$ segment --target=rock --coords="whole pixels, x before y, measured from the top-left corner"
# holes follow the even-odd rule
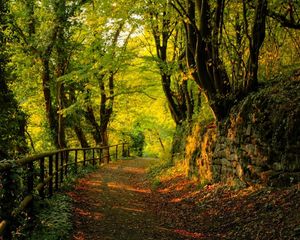
[[[251,94],[232,107],[229,117],[218,123],[213,135],[209,131],[205,132],[198,131],[195,137],[195,132],[189,134],[195,138],[195,142],[197,146],[195,152],[201,152],[200,158],[212,164],[212,168],[208,170],[206,165],[201,162],[193,171],[197,174],[207,171],[212,171],[206,175],[211,175],[213,179],[226,179],[227,176],[237,176],[241,179],[246,179],[251,182],[256,182],[259,180],[263,183],[276,186],[283,186],[300,182],[300,180],[296,173],[300,171],[300,133],[299,129],[300,123],[300,79],[293,81],[286,80],[286,81],[275,82],[268,85]],[[189,152],[186,152],[187,161],[198,161],[196,157]],[[202,123],[195,123],[199,125]]]

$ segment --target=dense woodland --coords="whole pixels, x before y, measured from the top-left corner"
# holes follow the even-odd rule
[[[160,1],[152,0],[112,1],[22,0],[6,1],[2,0],[1,5],[1,73],[0,77],[1,91],[1,140],[1,159],[9,159],[48,150],[78,146],[85,147],[127,141],[137,145],[145,143],[144,154],[157,156],[160,152],[171,152],[173,135],[177,127],[197,117],[220,122],[227,117],[232,106],[267,82],[283,74],[290,74],[299,68],[300,58],[300,4],[298,0],[280,1],[275,0],[253,1],[212,1],[206,0],[198,1],[188,0]]]
[[[177,232],[185,236],[202,238],[198,227],[210,236],[225,236],[229,239],[247,239],[234,234],[252,233],[260,222],[250,214],[259,214],[259,220],[267,219],[259,228],[258,235],[265,226],[264,239],[285,236],[299,236],[299,200],[300,164],[299,158],[300,90],[300,0],[86,0],[0,0],[0,171],[0,230],[5,228],[6,221],[19,226],[32,220],[30,213],[21,220],[12,217],[12,211],[26,195],[30,194],[27,204],[39,195],[42,199],[45,184],[37,190],[32,185],[36,176],[35,183],[53,184],[53,156],[49,154],[45,172],[45,157],[26,162],[19,168],[14,160],[54,150],[76,148],[104,147],[120,143],[128,143],[134,156],[145,156],[147,161],[137,163],[142,165],[159,158],[162,163],[159,170],[152,170],[153,176],[160,175],[162,169],[170,168],[169,176],[181,172],[180,181],[188,190],[183,187],[173,197],[174,192],[170,191],[172,183],[153,182],[168,189],[165,196],[151,190],[151,201],[146,200],[153,212],[163,214]],[[191,188],[181,179],[183,175],[197,181],[197,189],[187,203],[195,202],[197,196],[203,211],[196,212],[193,204],[186,204],[187,210],[176,200],[170,208],[172,199],[184,199]],[[249,198],[245,197],[259,184],[286,187],[298,182],[296,187],[281,191],[264,189]],[[68,173],[68,150],[61,150],[61,184],[64,172]],[[236,192],[212,184],[231,182],[243,188],[254,187]],[[189,219],[183,223],[192,228],[189,233],[180,229],[183,219],[180,214],[190,215],[196,220]],[[286,221],[277,229],[282,235],[270,233],[278,225],[275,221],[270,225],[272,219]],[[164,199],[168,203],[164,205],[169,212],[159,212]],[[56,182],[58,187],[58,154],[56,154]],[[124,176],[123,168],[119,167],[115,177]],[[129,184],[133,184],[139,190],[140,185],[128,178]],[[63,202],[58,205],[70,210],[71,206]],[[144,181],[142,174],[135,173],[138,180]],[[128,195],[124,202],[132,202],[132,195]],[[208,219],[208,229],[200,225]],[[77,150],[72,156],[77,165]],[[68,214],[68,210],[57,210],[58,213]],[[240,229],[233,229],[245,219]],[[229,215],[230,225],[223,224]],[[112,177],[109,172],[102,171],[108,178]],[[146,199],[137,196],[142,205]],[[177,216],[177,202],[181,211]],[[215,206],[224,206],[224,212]],[[232,202],[228,197],[237,196]],[[127,161],[130,169],[133,162]],[[216,209],[209,211],[212,204]],[[95,155],[95,148],[89,157]],[[136,172],[143,172],[143,167]],[[145,225],[142,217],[141,226]],[[278,211],[285,212],[279,216]],[[213,228],[216,222],[218,229]]]

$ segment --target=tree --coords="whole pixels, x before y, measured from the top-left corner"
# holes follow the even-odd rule
[[[18,153],[19,154],[23,154],[27,152],[27,148],[25,138],[26,116],[20,109],[17,102],[14,98],[13,92],[9,89],[8,85],[10,78],[9,68],[8,70],[7,64],[9,60],[9,56],[7,50],[7,43],[9,40],[8,32],[11,34],[10,30],[8,26],[9,18],[9,14],[8,7],[6,1],[0,1],[0,107],[0,117],[1,121],[0,132],[1,135],[0,140],[0,160],[16,157]]]
[[[183,19],[188,19],[184,22],[186,33],[187,43],[187,57],[190,68],[194,68],[197,73],[197,77],[194,77],[195,80],[208,97],[211,106],[218,120],[220,120],[227,116],[232,104],[233,95],[245,94],[257,88],[257,79],[258,59],[259,51],[264,40],[265,26],[265,22],[267,11],[267,1],[256,1],[255,15],[251,33],[248,32],[248,20],[246,15],[247,7],[246,1],[243,1],[244,17],[246,27],[249,41],[250,54],[246,70],[246,74],[243,80],[244,84],[234,92],[225,64],[220,55],[220,51],[223,40],[224,13],[225,7],[225,0],[219,0],[214,4],[208,0],[198,1],[188,0],[183,3],[177,0],[172,5],[181,15]]]
[[[56,148],[64,148],[67,146],[65,132],[65,120],[63,114],[63,110],[66,104],[65,90],[64,85],[60,78],[68,72],[69,62],[74,46],[70,43],[69,39],[72,34],[70,28],[77,24],[71,19],[85,2],[89,2],[84,0],[69,4],[65,1],[59,1],[55,0],[39,2],[32,0],[26,2],[25,6],[19,1],[11,3],[11,8],[14,9],[12,25],[19,38],[19,42],[25,55],[31,55],[34,64],[40,64],[41,67],[39,72],[42,83],[42,88],[44,99],[45,113],[53,143]],[[81,143],[86,146],[84,139],[83,133],[80,129],[80,124],[77,122],[76,126],[72,126]],[[25,14],[20,13],[25,10]]]
[[[170,2],[173,7],[180,15],[185,28],[186,38],[186,49],[188,66],[198,74],[193,76],[195,81],[204,92],[208,98],[217,120],[221,120],[228,116],[230,110],[235,101],[240,99],[258,88],[258,80],[259,58],[266,34],[266,21],[268,16],[280,22],[283,26],[295,29],[299,28],[299,17],[297,4],[292,1],[278,3],[275,1],[249,1],[243,0],[242,2],[234,1],[227,2],[223,0],[214,1],[206,0],[175,0]],[[279,13],[277,9],[286,8],[285,14]],[[229,59],[224,61],[226,54]],[[231,36],[235,34],[235,41]],[[228,51],[229,47],[233,52]],[[231,19],[236,19],[234,23]]]
[[[130,14],[128,9],[124,8],[112,15],[114,4],[105,5],[105,2],[96,2],[93,8],[89,8],[85,16],[87,20],[83,30],[87,29],[84,50],[86,58],[81,58],[77,65],[81,73],[80,75],[81,83],[78,89],[80,94],[84,96],[84,104],[82,107],[84,110],[84,116],[86,120],[92,128],[91,132],[96,145],[108,146],[108,126],[111,120],[116,93],[115,87],[116,77],[120,70],[126,63],[126,48],[131,35],[135,28],[134,24],[129,24],[130,18]],[[102,25],[93,25],[95,17],[95,9],[101,9],[99,19],[95,21]],[[95,101],[95,97],[100,100]],[[92,25],[88,25],[91,21]],[[89,17],[92,19],[90,22]]]
[[[162,87],[166,97],[173,119],[177,125],[181,125],[185,120],[191,120],[194,110],[194,98],[191,87],[188,85],[189,78],[184,76],[187,76],[185,65],[184,48],[180,26],[175,13],[170,7],[169,1],[158,1],[160,2],[149,0],[151,1],[146,1],[147,7],[145,18],[149,19],[149,24],[155,44],[156,52],[156,61],[160,72]]]

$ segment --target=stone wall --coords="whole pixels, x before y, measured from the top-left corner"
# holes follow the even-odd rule
[[[186,139],[185,158],[189,166],[188,173],[190,177],[197,177],[202,183],[209,182],[228,181],[229,178],[246,184],[263,183],[271,185],[285,185],[297,182],[300,182],[300,83],[299,78],[295,78],[288,81],[274,83],[264,88],[258,92],[250,95],[240,103],[233,107],[229,118],[216,126],[211,125],[203,127],[202,123],[195,123],[190,134]]]

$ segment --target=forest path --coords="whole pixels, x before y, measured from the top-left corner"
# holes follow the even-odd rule
[[[79,180],[74,191],[71,195],[74,200],[74,227],[73,240],[94,240],[98,239],[105,240],[135,240],[192,239],[199,238],[193,235],[189,236],[185,230],[176,230],[176,222],[172,222],[171,216],[175,214],[174,209],[164,209],[164,205],[166,204],[157,192],[151,191],[150,184],[147,180],[146,170],[156,159],[137,159],[133,160],[123,160],[106,165],[83,179]],[[159,211],[172,211],[163,213],[163,219]]]
[[[147,178],[147,168],[158,160],[152,159],[136,159],[132,160],[123,160],[105,165],[95,172],[78,181],[74,191],[69,194],[74,199],[74,225],[73,240],[176,240],[205,239],[209,240],[220,239],[256,239],[292,240],[300,238],[300,183],[286,188],[252,187],[237,189],[221,184],[199,186],[198,182],[186,179],[185,174],[180,172],[172,172],[171,176],[162,180],[156,190],[151,190],[151,184]]]

